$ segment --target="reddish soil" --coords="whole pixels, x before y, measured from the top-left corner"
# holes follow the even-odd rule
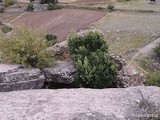
[[[35,12],[33,13],[29,12],[25,14],[14,22],[13,24],[15,25],[22,24],[29,26],[34,29],[39,29],[46,30],[50,33],[56,34],[58,37],[58,41],[62,41],[66,40],[67,35],[70,33],[71,29],[76,29],[74,30],[78,31],[81,29],[88,27],[91,23],[95,22],[101,18],[107,13],[103,11],[86,10],[78,9],[63,9],[61,10],[48,11],[40,12]]]
[[[4,25],[3,24],[0,20],[0,26]]]

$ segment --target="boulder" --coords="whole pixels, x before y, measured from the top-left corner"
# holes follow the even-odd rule
[[[72,63],[73,62],[69,62],[57,61],[56,64],[56,66],[48,68],[43,69],[43,72],[45,76],[47,82],[60,83],[69,84],[73,82],[74,80],[75,69]]]
[[[65,60],[69,60],[70,56],[69,58],[69,54],[67,46],[67,41],[62,41],[64,42],[57,43],[53,46],[47,49],[49,50],[53,50],[54,51],[54,55],[53,55],[56,60],[62,60],[60,61]]]
[[[47,10],[48,4],[41,4],[37,1],[33,1],[33,8],[35,12],[42,11],[43,11]]]
[[[0,112],[1,120],[149,120],[153,119],[158,120],[160,119],[160,88],[151,86],[152,87],[146,87],[141,86],[141,87],[120,88],[100,89],[86,89],[82,88],[78,89],[68,89],[50,90],[46,90],[42,89],[36,90],[15,91],[4,93],[0,93]]]
[[[108,54],[110,59],[114,61],[118,66],[118,70],[120,70],[125,66],[127,65],[126,60],[125,62],[125,58],[124,60],[121,56],[114,55],[114,54],[109,52],[109,54]]]
[[[146,81],[144,74],[143,74],[136,70],[137,69],[133,66],[131,66],[127,65],[123,67],[119,72],[119,74],[116,81],[116,87],[124,88],[134,86],[143,86],[145,81]]]
[[[40,73],[42,72],[38,69],[32,68],[28,69],[26,68],[22,68],[22,66],[18,65],[12,65],[0,64],[0,92],[12,91],[16,90],[33,89],[37,89],[42,88],[42,87],[44,83],[44,76]]]

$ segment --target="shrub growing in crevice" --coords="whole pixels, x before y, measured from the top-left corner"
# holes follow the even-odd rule
[[[117,67],[115,63],[109,58],[108,53],[108,46],[105,41],[103,36],[100,34],[96,32],[90,32],[88,33],[87,33],[83,36],[79,36],[75,34],[70,36],[68,42],[69,51],[72,58],[74,62],[76,70],[77,70],[76,76],[76,80],[80,87],[93,88],[100,88],[113,87],[114,83],[112,82],[116,79],[117,73]]]

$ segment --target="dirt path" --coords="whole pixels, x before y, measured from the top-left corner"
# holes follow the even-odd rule
[[[21,18],[26,12],[25,12],[21,14],[14,19],[9,22],[9,24],[11,24],[15,21]]]
[[[97,21],[103,17],[106,13],[105,11],[86,10],[78,9],[64,9],[60,10],[49,11],[37,12],[32,12],[34,13],[28,12],[21,16],[17,19],[12,22],[13,25],[17,25],[24,24],[36,30],[39,29],[45,30],[49,33],[52,33],[57,35],[58,37],[58,41],[60,42],[66,40],[66,38],[72,29],[78,31],[85,28],[89,26],[93,23]]]
[[[138,57],[146,57],[150,54],[151,54],[155,47],[159,44],[160,44],[160,38],[159,38],[154,41],[139,49],[137,53],[132,57],[129,63],[129,64],[133,64],[131,63]]]

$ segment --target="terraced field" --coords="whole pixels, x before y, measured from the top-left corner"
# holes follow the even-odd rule
[[[66,40],[67,35],[70,33],[71,29],[78,31],[87,27],[93,23],[97,21],[103,17],[106,13],[105,11],[99,11],[76,9],[61,9],[63,10],[48,11],[32,13],[26,13],[18,19],[11,24],[16,25],[24,24],[33,28],[34,29],[40,29],[45,30],[51,33],[58,35],[58,39],[59,41],[63,41]]]

